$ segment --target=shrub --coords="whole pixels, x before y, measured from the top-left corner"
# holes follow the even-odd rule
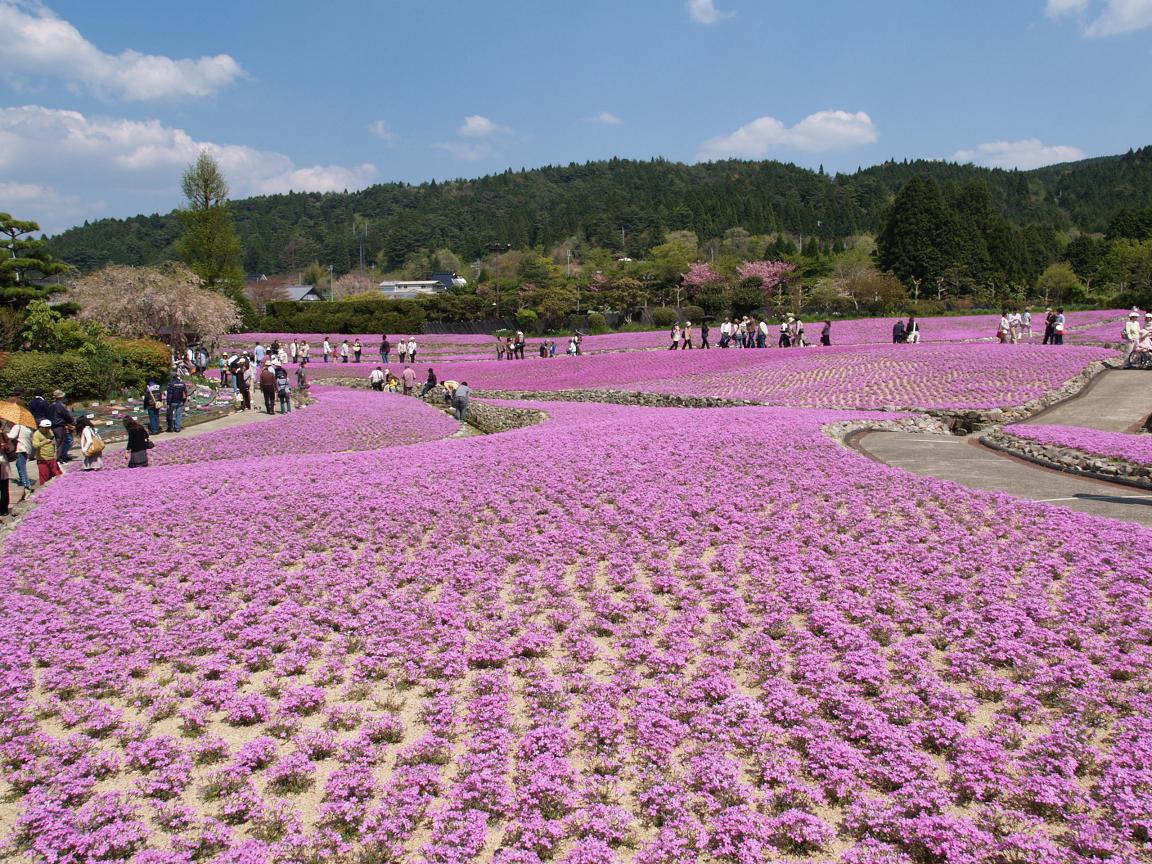
[[[600,334],[608,332],[608,326],[604,315],[598,312],[593,312],[588,314],[588,329],[591,334]]]
[[[61,389],[72,398],[103,397],[89,358],[75,353],[59,354],[29,351],[9,354],[0,372],[0,396],[8,396],[18,389],[23,390],[27,398],[37,394],[49,396],[54,389]]]
[[[700,306],[692,305],[682,307],[682,316],[684,320],[696,323],[700,322],[704,317],[706,313]]]
[[[149,379],[161,382],[166,378],[170,367],[170,352],[168,347],[162,343],[152,339],[129,339],[111,338],[109,343],[121,362],[120,386],[136,389],[142,388]]]
[[[651,310],[651,317],[653,325],[657,327],[669,327],[678,321],[678,316],[676,310],[668,307],[656,307]]]

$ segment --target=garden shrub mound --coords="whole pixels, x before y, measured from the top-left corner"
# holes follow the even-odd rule
[[[1073,450],[1089,455],[1152,468],[1152,435],[1122,433],[1072,426],[1036,424],[1004,426],[1003,434],[1045,445]]]
[[[316,401],[292,412],[252,425],[214,431],[188,438],[173,435],[158,437],[149,455],[151,465],[169,465],[218,461],[252,457],[329,453],[397,446],[444,438],[458,430],[459,425],[443,413],[416,399],[395,394],[333,387],[312,386],[308,392]],[[119,450],[108,463],[108,467],[127,468],[127,453]]]
[[[851,862],[1136,861],[1146,856],[1152,810],[1152,620],[1152,572],[1144,565],[1152,531],[1039,504],[975,492],[866,461],[821,433],[846,413],[758,408],[691,410],[548,403],[549,421],[503,434],[364,452],[227,461],[56,480],[8,541],[0,600],[0,741],[9,793],[1,805],[14,850],[37,860],[242,861],[613,862],[798,860]]]

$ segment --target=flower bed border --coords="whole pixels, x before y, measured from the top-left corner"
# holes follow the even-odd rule
[[[979,439],[982,445],[1040,466],[1070,474],[1144,490],[1152,492],[1152,466],[1139,465],[1111,457],[1100,456],[1073,448],[1039,443],[1010,434],[999,427],[995,427]]]

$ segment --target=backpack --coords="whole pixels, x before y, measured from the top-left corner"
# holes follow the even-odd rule
[[[291,387],[288,380],[285,378],[280,381],[278,387],[278,391],[279,395],[288,395],[291,391]]]
[[[94,431],[93,438],[88,450],[85,454],[88,458],[93,458],[101,455],[105,448],[105,443],[99,434]]]

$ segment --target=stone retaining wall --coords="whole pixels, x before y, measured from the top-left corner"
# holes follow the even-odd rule
[[[1081,476],[1152,490],[1152,466],[1138,465],[1118,459],[1094,455],[1072,448],[1040,443],[1009,434],[999,427],[995,427],[980,439],[981,443],[992,448],[1045,467]]]

